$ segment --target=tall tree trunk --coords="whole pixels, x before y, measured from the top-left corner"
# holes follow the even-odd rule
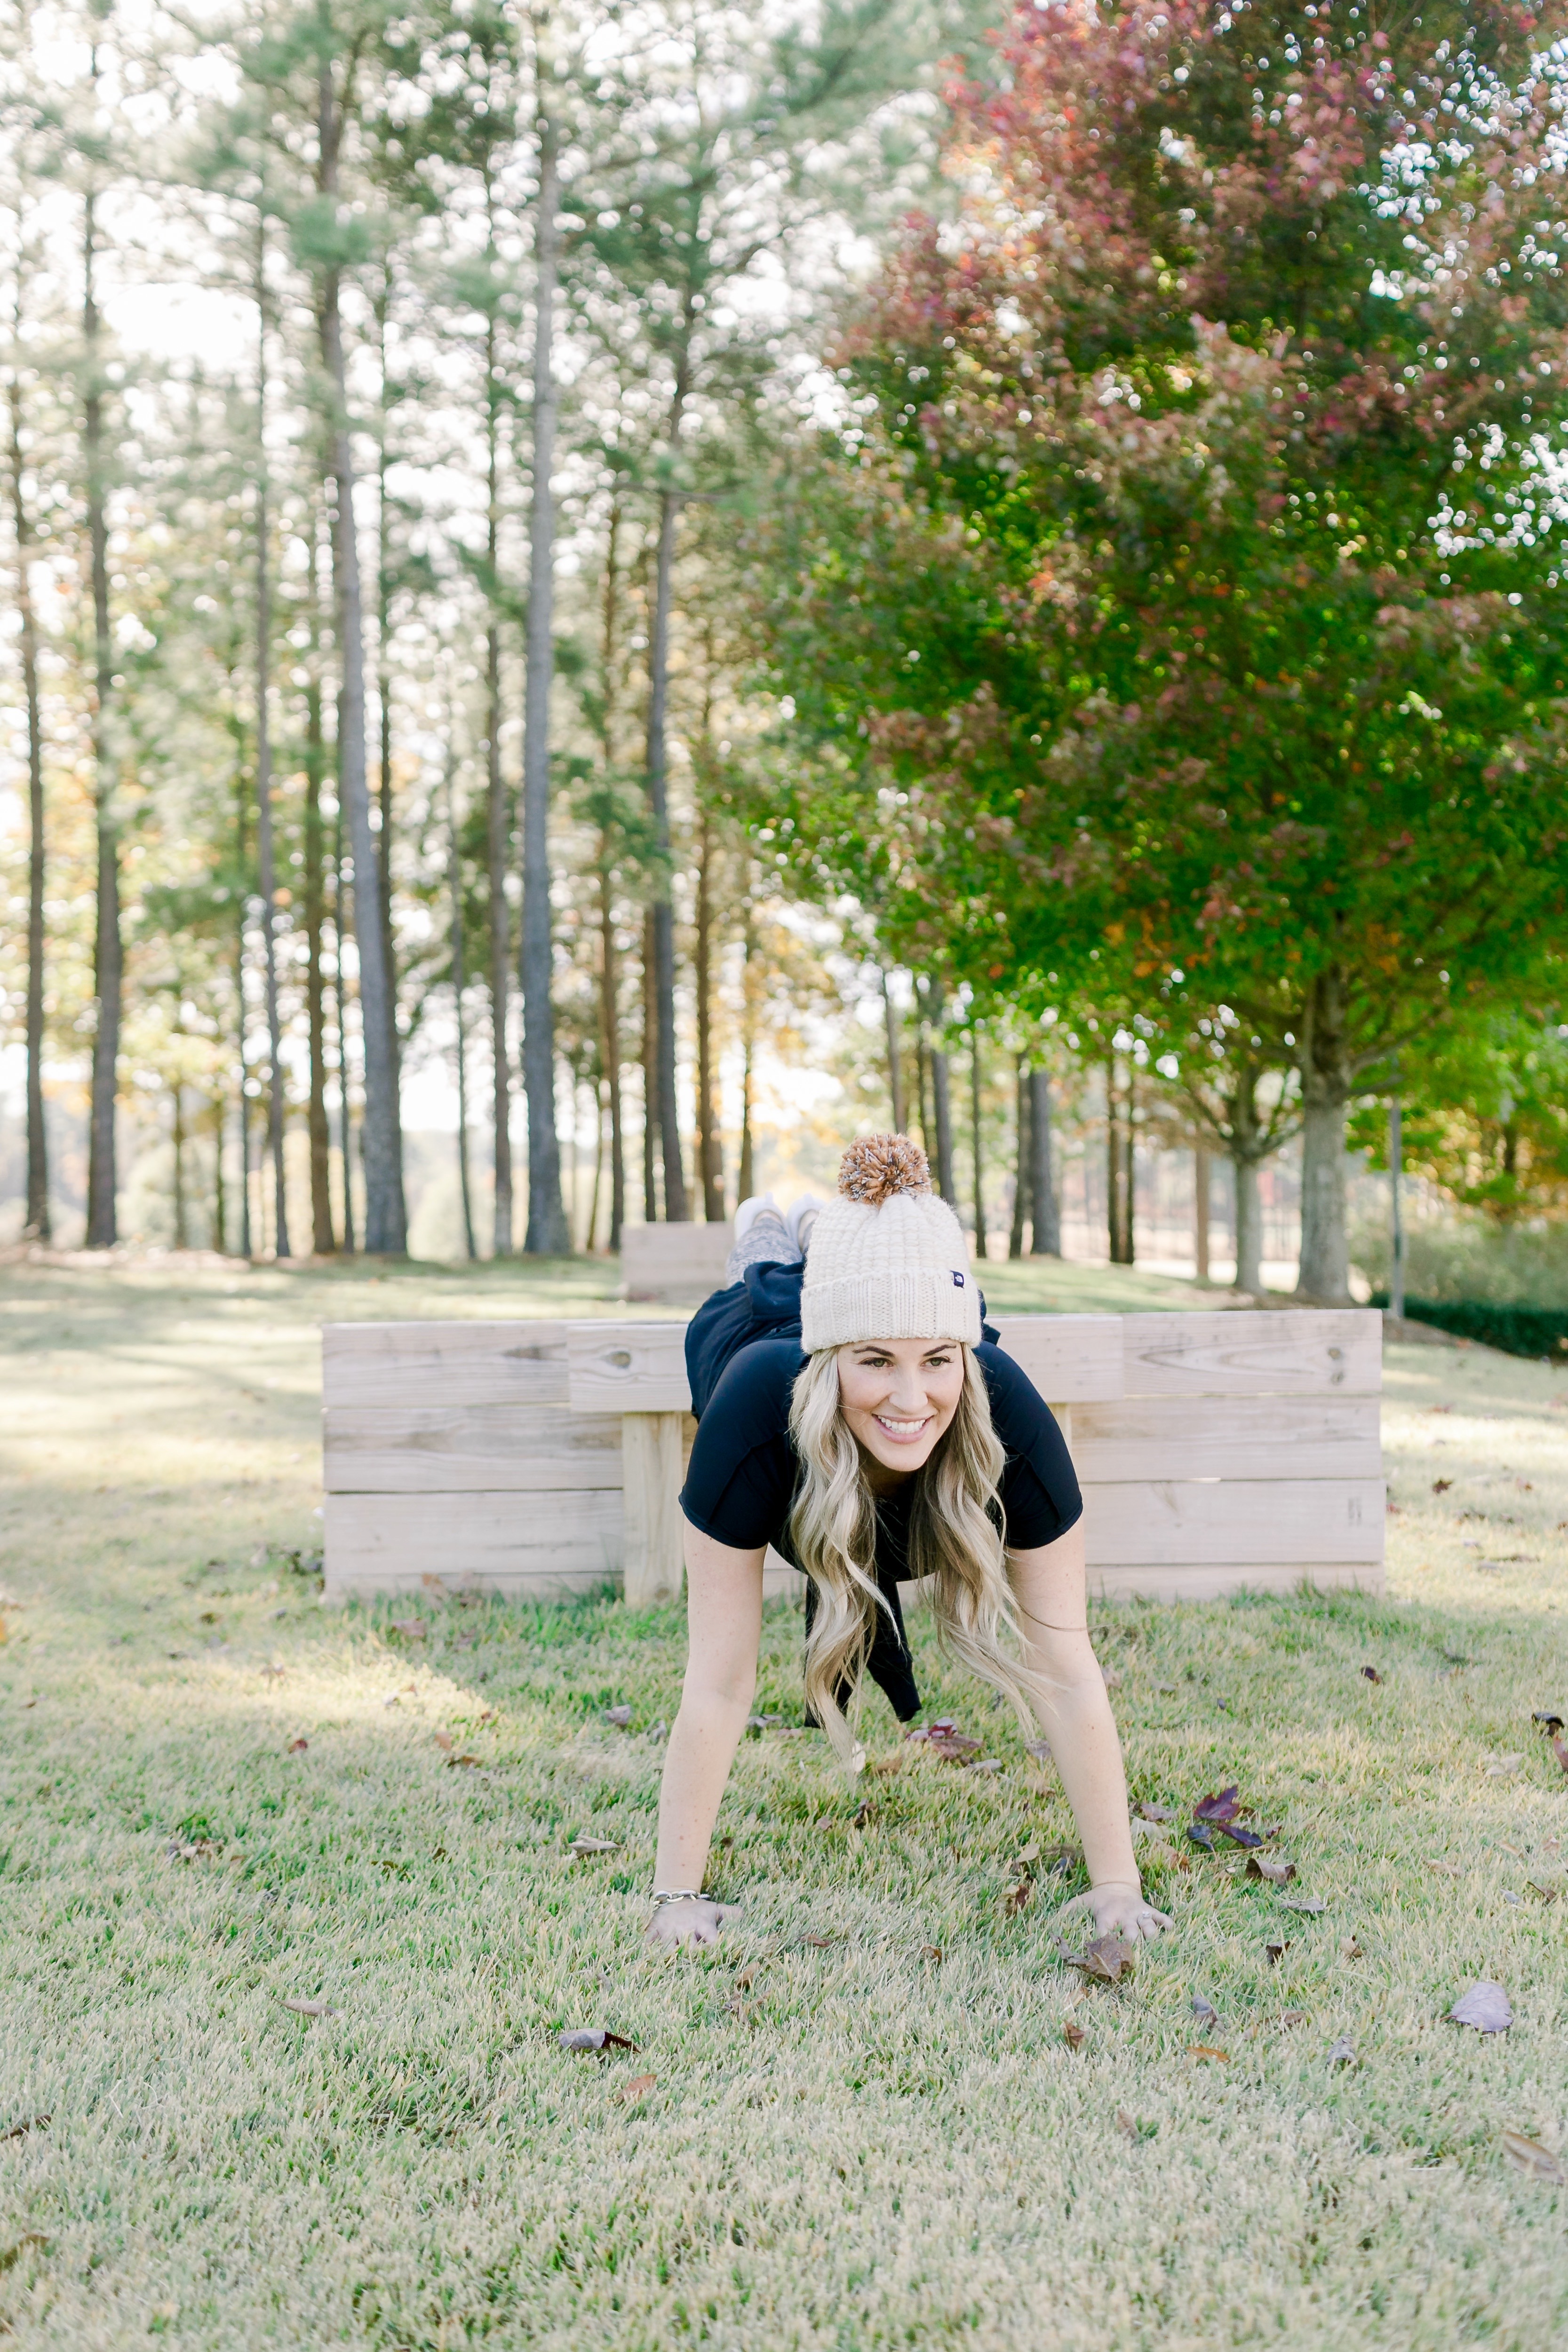
[[[1049,1074],[1043,1066],[1036,1066],[1029,1073],[1032,1163],[1030,1191],[1032,1210],[1031,1255],[1061,1257],[1059,1211],[1056,1193],[1053,1141],[1053,1124]]]
[[[658,1023],[654,913],[651,905],[645,913],[642,971],[643,1178],[645,1221],[651,1225],[658,1217],[657,1166],[658,1146]]]
[[[243,756],[238,755],[236,769],[236,869],[241,883],[236,894],[235,976],[237,1015],[237,1056],[238,1079],[239,1180],[239,1255],[248,1261],[253,1255],[252,1214],[249,1186],[249,1153],[250,1126],[247,1087],[246,971],[246,923],[247,894],[244,885],[247,868],[247,797]]]
[[[748,890],[743,919],[742,992],[742,1111],[737,1181],[737,1206],[754,1192],[753,1094],[755,1047],[755,1008],[753,997],[753,971],[757,950],[750,895]]]
[[[334,1006],[337,1034],[340,1101],[340,1153],[343,1198],[342,1244],[345,1254],[354,1255],[356,1225],[353,1197],[352,1167],[353,1135],[347,1016],[347,984],[344,959],[345,945],[353,918],[353,889],[346,869],[342,785],[340,772],[334,850],[334,940],[335,945]]]
[[[266,452],[267,390],[265,252],[265,215],[258,215],[255,290],[258,309],[258,458],[255,567],[257,799],[258,877],[262,915],[265,982],[270,1069],[268,1095],[268,1149],[273,1169],[275,1254],[279,1260],[289,1258],[284,1153],[284,1087],[276,948],[277,889],[271,785],[270,698],[271,602],[268,537],[270,525]]]
[[[896,1133],[906,1130],[906,1111],[898,1011],[891,994],[888,971],[882,967],[879,974],[884,1010],[888,1053],[889,1096],[892,1128]]]
[[[1016,1056],[1016,1152],[1014,1193],[1008,1250],[1009,1260],[1022,1258],[1025,1226],[1027,1212],[1030,1171],[1032,1160],[1031,1100],[1027,1084],[1025,1055]]]
[[[114,749],[110,740],[112,678],[107,551],[102,359],[95,281],[96,241],[95,194],[89,186],[84,210],[82,320],[86,378],[83,425],[95,656],[95,700],[92,734],[97,849],[94,992],[97,1007],[90,1087],[87,1246],[111,1248],[117,1240],[116,1094],[123,978]],[[98,75],[96,47],[92,53],[92,76]]]
[[[488,322],[486,362],[488,494],[487,554],[490,598],[486,639],[487,845],[494,1186],[492,1253],[499,1258],[510,1256],[514,1246],[514,1210],[510,1133],[510,1078],[509,1026],[510,944],[507,887],[512,824],[510,798],[502,772],[500,744],[502,710],[499,610],[499,533],[500,530],[499,401],[495,318],[492,310]]]
[[[378,794],[379,819],[377,879],[387,986],[390,1055],[400,1083],[401,1041],[397,1025],[396,958],[393,921],[394,853],[393,709],[390,651],[390,610],[393,571],[387,490],[388,465],[386,335],[391,294],[390,257],[384,257],[381,287],[375,307],[381,397],[377,449],[377,540],[376,681],[379,739]],[[403,1176],[401,1121],[397,1128],[400,1183]]]
[[[330,1256],[336,1249],[331,1192],[331,1140],[326,1103],[326,1040],[322,959],[325,919],[325,845],[321,810],[321,789],[324,766],[317,521],[313,511],[310,520],[309,596],[310,644],[307,667],[303,881],[307,950],[306,997],[310,1076],[308,1118],[313,1253]]]
[[[355,879],[353,897],[364,1063],[364,1108],[362,1130],[365,1192],[365,1248],[374,1254],[401,1255],[406,1253],[406,1216],[402,1178],[397,1076],[394,1055],[391,986],[376,881],[379,862],[371,817],[366,757],[363,587],[354,516],[355,478],[340,306],[340,271],[334,264],[322,273],[319,322],[321,354],[332,402],[331,437],[335,502],[333,547],[340,669],[338,719],[340,795],[346,814]],[[342,120],[333,84],[331,62],[324,43],[318,75],[318,184],[321,195],[336,206]]]
[[[44,1047],[46,835],[37,626],[30,576],[34,540],[24,492],[22,329],[22,268],[17,264],[14,330],[16,357],[8,384],[10,480],[27,750],[29,831],[26,1023],[26,1195],[24,1237],[47,1243],[51,1238],[47,1131],[42,1071]]]
[[[712,1034],[712,863],[714,854],[709,814],[704,808],[700,820],[698,843],[695,966],[698,1067],[697,1074],[697,1159],[705,1222],[722,1223],[725,1213],[721,1143],[719,1129],[716,1070]]]
[[[1121,1142],[1121,1102],[1118,1089],[1116,1055],[1112,1050],[1105,1058],[1107,1213],[1108,1254],[1111,1264],[1123,1264],[1121,1187],[1123,1165]]]
[[[924,1023],[917,1002],[915,1025],[916,1088],[918,1113],[922,1143],[929,1163],[934,1151],[934,1139],[928,1084],[928,1058]]]
[[[591,1193],[586,1223],[584,1247],[588,1255],[594,1252],[603,1179],[605,1153],[605,1106],[599,1088],[596,1085],[591,1088],[595,1112],[595,1149]]]
[[[971,1031],[971,1094],[974,1246],[976,1260],[984,1260],[989,1255],[984,1204],[981,1086],[982,1082],[980,1031],[976,1024]]]
[[[552,913],[548,833],[550,803],[550,709],[553,674],[552,628],[554,510],[551,487],[558,402],[552,359],[553,311],[558,266],[559,131],[553,119],[541,113],[539,131],[531,478],[523,770],[523,881],[521,973],[523,1011],[523,1076],[528,1123],[529,1199],[524,1249],[529,1255],[569,1253],[573,1243],[563,1200],[555,1105]],[[541,105],[549,96],[542,81]]]
[[[447,783],[450,914],[450,941],[456,1028],[456,1070],[458,1110],[458,1156],[466,1254],[470,1262],[478,1259],[473,1221],[468,1142],[468,1096],[464,1002],[466,969],[461,862],[455,793],[455,758],[452,748],[452,720],[448,711],[447,730],[448,744]]]
[[[619,961],[614,921],[614,835],[607,821],[599,833],[597,868],[601,950],[599,976],[601,1045],[610,1119],[611,1211],[608,1247],[612,1254],[619,1252],[626,1209],[625,1136],[622,1091]],[[607,819],[616,772],[621,509],[618,499],[612,501],[605,553],[601,614],[601,699],[600,731]]]
[[[940,1195],[955,1208],[959,1205],[954,1171],[953,1140],[948,1056],[935,1043],[942,1015],[942,994],[939,982],[932,982],[930,995],[930,1014],[931,1024],[930,1052],[937,1165],[937,1183]]]
[[[655,566],[655,588],[649,641],[646,768],[658,857],[651,910],[657,1027],[657,1089],[664,1181],[664,1207],[667,1222],[687,1222],[689,1212],[679,1144],[674,977],[674,920],[669,872],[670,835],[668,809],[668,694],[674,563],[682,497],[672,485],[661,491]],[[689,291],[676,354],[676,373],[667,430],[671,466],[678,461],[682,418],[689,389],[690,343],[696,313]]]
[[[1230,1148],[1234,1181],[1236,1260],[1235,1287],[1254,1296],[1260,1290],[1261,1225],[1258,1179],[1260,1140],[1257,1102],[1257,1073],[1248,1066],[1240,1069],[1229,1110]]]
[[[182,1084],[177,1077],[173,1087],[172,1160],[172,1198],[174,1249],[183,1251],[189,1247],[189,1235],[185,1178],[185,1150],[186,1139],[184,1111],[184,1092]]]
[[[1122,1186],[1124,1264],[1131,1267],[1136,1261],[1136,1118],[1137,1099],[1136,1066],[1130,1061],[1127,1066],[1123,1137],[1124,1163]]]
[[[213,1245],[221,1255],[227,1252],[227,1207],[224,1161],[227,1112],[226,1096],[220,1091],[211,1100],[209,1107],[214,1143],[213,1164]]]
[[[1297,1295],[1321,1305],[1350,1303],[1345,1185],[1345,1125],[1352,1078],[1345,1026],[1342,975],[1332,966],[1313,982],[1300,1030],[1304,1115],[1301,1183],[1301,1249]]]
[[[1207,1145],[1200,1141],[1194,1147],[1194,1277],[1201,1286],[1209,1282],[1210,1212],[1212,1178],[1211,1157]]]

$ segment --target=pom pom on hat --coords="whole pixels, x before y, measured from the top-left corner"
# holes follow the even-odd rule
[[[860,1139],[842,1155],[837,1196],[817,1214],[808,1245],[802,1297],[803,1346],[808,1354],[847,1344],[899,1339],[947,1339],[974,1346],[981,1339],[979,1291],[969,1266],[966,1237],[951,1206],[933,1192],[926,1154],[903,1135],[885,1134]]]

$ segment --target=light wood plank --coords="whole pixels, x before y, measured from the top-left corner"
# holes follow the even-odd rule
[[[580,1590],[619,1578],[623,1559],[623,1504],[617,1490],[604,1489],[519,1495],[516,1491],[466,1495],[458,1501],[447,1495],[328,1495],[325,1506],[325,1586],[329,1601],[353,1591],[416,1590],[426,1574],[502,1588]]]
[[[1121,1568],[1090,1572],[1090,1591],[1109,1600],[1138,1598],[1166,1603],[1218,1600],[1244,1591],[1285,1594],[1305,1585],[1316,1591],[1358,1590],[1380,1595],[1384,1590],[1384,1571],[1382,1562],[1360,1563],[1237,1565],[1215,1568]],[[1167,1704],[1179,1710],[1181,1700],[1179,1693]]]
[[[1311,1480],[1279,1479],[1252,1482],[1152,1481],[1085,1486],[1086,1551],[1090,1569],[1205,1567],[1314,1561],[1330,1566],[1378,1562],[1384,1558],[1384,1485],[1377,1479]]]
[[[1123,1318],[1126,1395],[1376,1395],[1381,1389],[1382,1318],[1375,1309],[1142,1313]]]
[[[1065,1403],[1120,1399],[1124,1392],[1123,1328],[1126,1318],[1094,1315],[994,1317],[1001,1349],[1018,1363],[1042,1395]]]
[[[621,1421],[625,1516],[625,1598],[629,1607],[647,1607],[679,1598],[683,1576],[682,1520],[678,1499],[682,1484],[684,1413],[673,1411],[661,1412],[629,1412]]]
[[[1079,1405],[1074,1414],[1068,1445],[1081,1482],[1109,1483],[1215,1477],[1248,1480],[1284,1478],[1331,1479],[1377,1477],[1382,1472],[1378,1401],[1375,1397],[1216,1398],[1167,1396]]]
[[[567,1326],[563,1321],[472,1320],[444,1322],[328,1324],[322,1329],[324,1404],[375,1410],[499,1404],[567,1403]]]
[[[784,1597],[803,1602],[806,1586],[806,1578],[770,1546],[764,1555],[763,1588],[764,1600]]]
[[[690,1395],[684,1353],[686,1321],[581,1321],[566,1326],[569,1368],[568,1396],[574,1410],[580,1412],[664,1413],[689,1412]]]
[[[727,1260],[733,1243],[733,1224],[727,1221],[721,1223],[657,1224],[623,1228],[621,1253],[622,1276],[626,1296],[633,1300],[699,1301],[724,1284]]]
[[[390,1494],[621,1488],[622,1472],[619,1423],[611,1416],[575,1412],[564,1405],[463,1405],[382,1412],[353,1407],[329,1407],[324,1419],[324,1484],[329,1491]]]

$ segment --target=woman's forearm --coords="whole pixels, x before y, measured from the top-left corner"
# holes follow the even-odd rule
[[[1090,1885],[1122,1884],[1137,1886],[1141,1882],[1131,1834],[1124,1769],[1119,1737],[1099,1666],[1090,1651],[1087,1657],[1053,1655],[1035,1646],[1031,1661],[1055,1688],[1047,1688],[1037,1701],[1037,1710],[1079,1831]]]
[[[751,1701],[689,1688],[685,1694],[668,1741],[662,1783],[655,1886],[700,1891],[707,1864],[713,1829],[739,1742],[743,1734]]]

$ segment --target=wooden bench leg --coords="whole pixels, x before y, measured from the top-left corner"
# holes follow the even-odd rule
[[[1070,1403],[1052,1403],[1049,1408],[1059,1428],[1070,1454],[1072,1444],[1072,1412]]]
[[[622,1416],[622,1447],[625,1517],[625,1601],[629,1607],[647,1607],[680,1597],[683,1579],[682,1520],[678,1500],[682,1480],[682,1412],[630,1412]]]

